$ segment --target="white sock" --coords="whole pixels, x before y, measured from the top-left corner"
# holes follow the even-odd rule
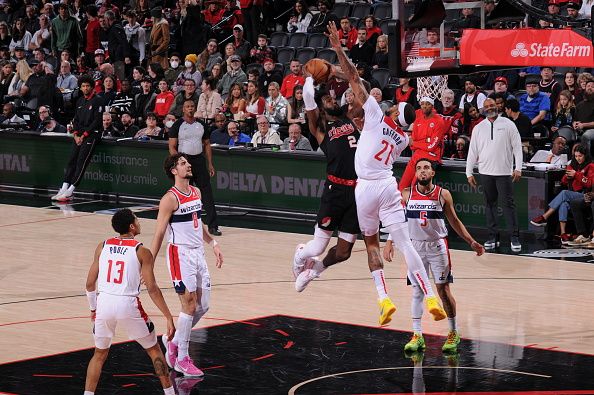
[[[71,194],[72,193],[73,193],[76,187],[74,185],[70,185],[67,189],[66,192]]]
[[[384,275],[384,271],[383,269],[379,269],[371,272],[378,293],[378,297],[380,301],[388,297],[387,292],[387,288],[385,282]]]
[[[420,318],[412,318],[412,326],[413,332],[420,334],[422,334],[422,325],[421,323],[422,319]]]
[[[184,359],[188,355],[190,334],[191,334],[193,316],[180,312],[177,322],[177,328],[176,333],[174,338],[174,342],[178,345],[178,355],[177,359],[180,361]]]
[[[457,330],[456,321],[456,317],[448,317],[448,322],[449,330],[451,331],[455,331]]]
[[[318,275],[322,273],[326,268],[321,260],[318,260],[316,259],[314,264],[312,268]]]
[[[69,184],[65,182],[64,182],[61,187],[60,190],[61,191],[63,192],[67,190],[70,184]]]
[[[165,388],[163,390],[165,395],[175,395],[175,391],[173,387],[174,386],[169,386],[171,387]]]
[[[416,285],[412,287],[413,289],[413,293],[411,301],[411,311],[413,330],[415,332],[422,333],[422,324],[421,324],[424,307],[424,295],[420,288]],[[407,274],[410,276],[410,273]]]
[[[88,391],[84,391],[84,394],[82,395],[94,395],[94,392]]]

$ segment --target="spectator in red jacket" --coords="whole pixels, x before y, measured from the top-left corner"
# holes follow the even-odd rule
[[[175,97],[173,93],[170,89],[165,78],[159,79],[158,86],[159,92],[156,97],[155,103],[154,112],[157,116],[159,121],[161,122],[169,112],[170,108],[174,101]]]
[[[455,103],[455,93],[449,89],[445,89],[442,93],[441,102],[442,106],[436,112],[441,115],[444,121],[446,129],[445,139],[451,141],[456,140],[459,134],[462,134],[463,130],[463,120],[464,118],[458,107]]]
[[[353,28],[350,21],[348,17],[344,16],[340,21],[340,28],[338,32],[341,42],[342,46],[350,50],[357,40],[357,30]]]
[[[293,59],[290,63],[290,67],[291,73],[284,77],[281,87],[281,95],[288,99],[292,97],[294,87],[298,85],[303,85],[305,81],[304,77],[302,74],[302,66],[299,60]]]
[[[376,18],[372,15],[368,15],[370,16],[365,17],[364,24],[365,22],[365,29],[367,33],[367,42],[369,42],[371,46],[375,47],[378,37],[383,34],[382,29],[378,26]]]
[[[415,166],[417,161],[423,157],[437,163],[441,163],[443,148],[443,139],[446,132],[444,120],[434,111],[434,100],[429,97],[423,97],[420,99],[421,109],[417,111],[417,115],[415,121],[412,126],[411,143],[411,148],[413,152],[413,156],[409,161],[401,179],[399,183],[399,189],[402,190],[413,185],[415,177]]]

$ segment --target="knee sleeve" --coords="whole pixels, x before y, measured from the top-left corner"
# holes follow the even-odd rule
[[[301,252],[301,258],[308,258],[318,256],[322,254],[326,249],[329,243],[332,236],[332,232],[321,229],[316,225],[314,234],[314,238],[307,243]]]
[[[152,331],[150,334],[144,337],[138,339],[134,339],[145,349],[147,349],[153,347],[156,343],[157,345],[157,339],[155,331]]]
[[[412,287],[413,291],[411,305],[411,312],[412,318],[421,318],[423,314],[423,309],[424,295],[419,286],[413,285]],[[411,275],[409,272],[409,276]]]
[[[425,272],[424,266],[422,261],[411,242],[408,229],[408,224],[406,223],[398,223],[388,226],[387,229],[390,235],[394,245],[404,256],[408,269],[412,273],[419,272]],[[411,282],[415,283],[412,277]]]

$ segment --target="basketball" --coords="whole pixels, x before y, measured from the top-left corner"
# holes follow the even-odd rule
[[[331,73],[332,68],[331,64],[324,60],[315,58],[308,61],[304,66],[304,70],[310,74],[314,80],[316,84],[326,83]]]

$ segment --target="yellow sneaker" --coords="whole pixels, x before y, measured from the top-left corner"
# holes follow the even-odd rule
[[[426,303],[427,309],[432,316],[433,314],[433,319],[436,321],[442,320],[446,318],[447,316],[445,312],[439,303],[436,297],[434,296],[432,297],[426,297]]]
[[[380,308],[380,312],[379,325],[385,325],[391,322],[391,317],[397,309],[390,299],[387,297],[382,300],[378,302]]]

